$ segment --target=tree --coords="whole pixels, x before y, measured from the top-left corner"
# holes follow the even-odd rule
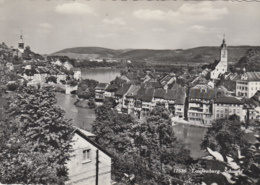
[[[19,85],[16,83],[10,83],[8,84],[7,85],[7,89],[11,91],[13,91],[17,90],[17,89]]]
[[[79,98],[90,99],[88,98],[95,97],[95,87],[97,86],[98,82],[94,80],[85,79],[81,81],[78,86],[77,94]]]
[[[208,147],[215,151],[219,152],[223,155],[233,154],[237,153],[237,148],[238,146],[243,150],[247,149],[248,143],[244,138],[245,133],[241,130],[241,124],[238,120],[237,116],[233,115],[228,119],[219,119],[214,122],[211,128],[208,129],[208,131],[203,140],[201,146],[202,149],[206,149]]]
[[[64,119],[65,111],[56,106],[56,100],[55,95],[49,87],[41,90],[31,87],[24,87],[18,89],[17,93],[10,99],[7,114],[9,118],[0,123],[4,130],[0,135],[1,144],[0,159],[0,179],[1,183],[14,184],[12,183],[33,184],[63,184],[68,178],[66,163],[69,158],[71,136],[72,128],[69,120]]]
[[[174,174],[174,167],[186,169],[191,160],[189,151],[185,149],[183,145],[177,141],[173,131],[169,117],[169,113],[163,108],[156,108],[150,113],[145,122],[139,124],[131,115],[121,114],[117,113],[113,108],[114,106],[112,101],[106,100],[103,105],[99,107],[95,110],[96,115],[96,119],[91,129],[96,136],[96,142],[98,143],[111,152],[114,157],[113,161],[112,170],[113,174],[119,182],[124,175],[124,173],[135,176],[136,182],[144,184],[169,184],[170,181],[173,182],[183,183],[191,180],[188,174]]]
[[[51,77],[46,78],[47,83],[50,82],[57,83],[57,77],[53,76],[49,76]]]
[[[145,168],[141,170],[147,173],[152,172],[153,176],[152,180],[157,184],[169,184],[169,182],[176,183],[184,183],[193,180],[188,177],[188,173],[184,174],[175,174],[174,171],[175,168],[184,169],[188,169],[188,167],[191,163],[190,151],[184,148],[184,145],[179,142],[176,138],[173,131],[170,120],[169,113],[165,108],[161,107],[155,107],[150,113],[147,117],[146,122],[142,123],[138,129],[135,139],[135,145],[138,149],[141,160],[140,159],[140,164]]]
[[[204,150],[208,147],[215,151],[219,152],[223,157],[225,161],[212,160],[214,161],[208,161],[208,163],[213,163],[213,166],[219,168],[222,172],[224,168],[234,171],[228,174],[232,177],[235,184],[243,185],[246,184],[260,184],[260,155],[259,142],[253,143],[250,144],[245,138],[245,132],[241,128],[241,124],[237,115],[233,115],[226,119],[220,119],[213,123],[213,127],[208,129],[208,131],[201,145]],[[207,178],[207,184],[214,183],[209,181],[213,179]],[[217,177],[218,181],[219,180],[224,177],[221,174],[221,177]],[[255,130],[257,135],[254,136],[259,136],[259,130],[258,133],[256,128]],[[232,164],[231,163],[235,164],[236,168],[232,168]]]

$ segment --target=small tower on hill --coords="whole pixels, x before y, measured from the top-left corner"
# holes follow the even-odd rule
[[[24,44],[23,39],[22,30],[21,32],[20,39],[18,43],[18,49],[22,54],[24,51]]]

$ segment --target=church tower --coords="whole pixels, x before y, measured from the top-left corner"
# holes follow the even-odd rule
[[[227,50],[227,46],[225,42],[225,38],[224,37],[220,50],[221,48],[220,55],[220,61],[222,62],[226,62],[227,64],[227,54],[228,56]]]
[[[224,36],[220,49],[220,56],[219,61],[215,67],[216,68],[212,71],[211,72],[210,76],[212,77],[209,77],[213,80],[215,79],[219,79],[221,75],[225,74],[228,70],[228,57],[227,59],[228,55],[227,46],[225,42],[225,38]]]
[[[18,43],[18,49],[22,54],[24,51],[24,45],[22,32],[21,31],[20,39]]]

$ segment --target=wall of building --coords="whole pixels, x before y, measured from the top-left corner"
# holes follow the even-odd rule
[[[213,108],[214,118],[215,120],[218,119],[229,117],[231,115],[235,114],[239,116],[240,118],[240,120],[242,120],[244,116],[243,113],[243,105],[235,104],[215,104],[214,102]]]
[[[236,96],[241,96],[249,98],[253,96],[259,89],[260,91],[260,81],[244,81],[240,80],[236,82]]]
[[[73,149],[73,153],[71,154],[71,158],[67,165],[69,169],[69,177],[70,179],[66,184],[92,185],[95,185],[96,179],[96,152],[97,148],[77,134],[75,134],[73,138],[74,143],[73,143],[72,147]],[[99,176],[98,181],[100,185],[110,185],[111,183],[111,158],[104,153],[100,150],[99,151]]]

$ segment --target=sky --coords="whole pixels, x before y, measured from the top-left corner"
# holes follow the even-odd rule
[[[50,54],[66,48],[90,46],[102,47],[116,49],[184,49],[202,46],[220,46],[224,35],[226,40],[227,45],[249,45],[260,46],[260,2],[228,1],[170,1],[154,1],[138,0],[140,1],[107,0],[0,0],[0,42],[5,42],[8,46],[12,46],[16,48],[22,30],[25,45],[30,47],[32,51],[42,54]]]

